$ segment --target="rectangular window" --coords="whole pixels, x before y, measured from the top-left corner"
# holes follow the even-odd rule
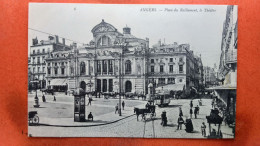
[[[51,72],[51,69],[49,67],[48,69],[48,73],[50,76]]]
[[[173,62],[173,58],[170,58],[170,62]]]
[[[109,64],[109,72],[112,73],[113,71],[113,69],[112,60],[108,60]]]
[[[61,68],[61,74],[64,75],[65,69],[63,68]]]
[[[45,67],[43,67],[42,72],[45,73]]]
[[[154,66],[151,66],[151,73],[154,73]]]
[[[38,55],[40,52],[39,48],[37,51]]]
[[[45,49],[43,49],[42,52],[45,53]]]
[[[33,64],[35,64],[35,57],[33,57]]]
[[[179,57],[179,61],[182,62],[183,60],[182,56],[180,59]]]
[[[107,73],[107,63],[104,59],[102,62],[103,62],[103,72],[106,73]]]
[[[165,78],[159,78],[158,84],[165,84]]]
[[[39,65],[40,61],[40,57],[37,57],[37,62]]]
[[[183,65],[179,65],[179,72],[182,73],[183,73]]]
[[[45,63],[45,56],[42,56],[42,62]]]
[[[33,73],[35,73],[35,68],[33,68]]]
[[[175,84],[175,78],[168,78],[168,84]]]
[[[56,68],[54,70],[56,76],[58,73],[58,69]]]
[[[99,61],[97,61],[97,73],[101,73],[101,62]]]
[[[113,79],[109,79],[109,92],[112,92],[113,90]]]
[[[164,71],[163,65],[160,65],[160,73],[163,73]]]
[[[35,54],[35,50],[33,50],[33,54]]]
[[[173,65],[170,65],[169,68],[170,73],[173,73]]]
[[[39,66],[37,72],[38,70],[38,74],[40,71],[40,68]]]
[[[154,59],[151,59],[151,63],[154,63]]]

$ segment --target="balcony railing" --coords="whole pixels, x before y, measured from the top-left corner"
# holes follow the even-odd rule
[[[231,50],[233,51],[229,51],[226,53],[226,57],[225,60],[226,58],[226,63],[233,63],[237,62],[237,50]]]

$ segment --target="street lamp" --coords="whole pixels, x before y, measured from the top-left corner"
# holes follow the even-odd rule
[[[35,100],[35,104],[33,105],[36,109],[37,108],[41,105],[39,105],[39,100],[37,96],[37,92],[38,80],[36,77],[34,82],[35,84],[35,88],[36,94],[34,100]]]
[[[121,80],[122,76],[122,63],[123,65],[122,61],[123,63],[122,58],[124,51],[124,50],[127,46],[127,44],[125,40],[123,41],[120,43],[119,42],[119,46],[123,47],[122,48],[122,53],[120,53],[120,61],[119,66],[120,64],[119,69],[119,111],[118,109],[119,113],[119,116],[122,116],[121,109],[121,94],[122,96],[121,88],[122,84],[121,86],[122,78]]]

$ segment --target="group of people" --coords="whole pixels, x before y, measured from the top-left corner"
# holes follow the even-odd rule
[[[200,109],[198,105],[194,108],[194,111],[195,119],[197,119],[197,115],[199,114],[199,109]],[[193,111],[192,107],[193,109],[193,102],[191,99],[190,106],[190,117],[192,120]]]
[[[182,108],[180,106],[179,109],[179,117],[177,121],[178,125],[177,130],[182,130],[182,125],[183,123],[186,127],[186,132],[192,132],[193,130],[193,125],[191,119],[188,119],[187,117],[186,121],[184,121],[183,116]]]
[[[182,125],[184,124],[186,127],[186,132],[192,132],[193,130],[192,118],[193,112],[193,102],[191,99],[190,104],[190,118],[187,118],[184,122],[183,116],[183,112],[181,107],[179,107],[179,117],[177,121],[178,125],[177,130],[182,130]],[[202,136],[206,137],[206,126],[204,122],[202,122],[201,129]],[[199,112],[200,109],[198,105],[195,108],[194,106],[194,111],[195,119],[197,119],[197,114],[198,116]],[[200,100],[202,99],[198,100],[199,105],[201,106],[202,104],[202,100]]]
[[[44,94],[42,96],[42,101],[45,102],[46,102],[46,98]],[[56,97],[54,96],[53,96],[53,101],[57,102],[56,101]]]

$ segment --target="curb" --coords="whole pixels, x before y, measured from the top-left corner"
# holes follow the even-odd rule
[[[134,114],[127,116],[123,118],[110,122],[101,124],[87,125],[57,125],[43,124],[39,124],[36,126],[44,126],[59,127],[90,127],[99,126],[106,125],[110,124],[115,123],[122,120],[130,117],[136,115]]]

